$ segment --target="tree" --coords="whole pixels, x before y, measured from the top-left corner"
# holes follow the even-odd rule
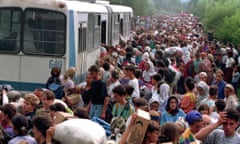
[[[236,6],[236,2],[234,0],[232,1],[227,1],[223,2],[221,0],[217,1],[210,2],[205,6],[207,6],[206,8],[205,15],[203,19],[203,23],[205,24],[205,28],[208,29],[215,29],[216,25],[222,22],[225,17],[229,17],[235,14],[238,10],[237,11],[238,7]]]
[[[198,16],[201,17],[202,23],[203,21],[205,31],[212,30],[214,31],[214,37],[218,38],[221,41],[226,42],[224,43],[231,42],[232,42],[236,44],[240,42],[238,39],[239,39],[240,33],[239,35],[240,29],[237,27],[240,27],[240,20],[239,22],[240,15],[239,17],[240,9],[239,11],[240,1],[238,0],[192,0],[188,3],[188,7],[189,11]]]
[[[225,17],[222,23],[219,23],[216,27],[216,29],[214,33],[215,37],[222,40],[223,42],[228,43],[226,42],[231,42],[235,44],[235,45],[240,44],[240,13],[238,13],[230,17]]]
[[[183,10],[186,4],[181,2],[180,0],[153,0],[154,5],[157,10],[161,12],[173,13],[177,13]]]
[[[204,17],[205,12],[206,8],[206,7],[208,0],[190,0],[192,1],[188,2],[187,7],[187,11],[188,11],[195,15],[196,16],[200,17]]]

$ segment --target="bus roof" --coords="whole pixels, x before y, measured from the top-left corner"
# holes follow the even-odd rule
[[[106,13],[108,12],[106,8],[105,6],[104,8],[104,6],[92,3],[85,2],[73,1],[66,1],[68,0],[64,1],[66,4],[68,8],[68,9],[72,9],[80,12],[93,12]]]
[[[133,11],[131,7],[119,5],[106,5],[109,6],[111,8],[113,12],[128,12],[132,13]]]
[[[102,5],[106,6],[112,9],[112,12],[128,12],[133,13],[133,9],[130,7],[122,5],[116,5],[110,4],[110,2],[109,1],[97,0],[96,3]]]
[[[96,2],[96,3],[109,5],[110,3],[110,1],[98,0]]]
[[[57,0],[46,0],[48,1],[44,0],[0,0],[0,5],[1,7],[10,6],[8,7],[21,6],[22,8],[31,7],[40,7],[44,8],[45,7],[49,7],[58,8],[57,2],[59,1]]]
[[[34,8],[42,8],[46,9],[57,10],[68,9],[77,11],[82,12],[93,12],[106,13],[108,12],[106,8],[107,7],[105,7],[101,5],[92,3],[76,1],[75,0],[71,1],[73,0],[0,0],[0,7],[17,7],[19,6],[23,8],[31,7]]]

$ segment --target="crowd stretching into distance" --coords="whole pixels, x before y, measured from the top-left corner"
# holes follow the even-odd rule
[[[135,122],[137,108],[149,112],[151,118],[142,144],[172,143],[177,144],[240,144],[239,125],[239,119],[240,109],[238,97],[238,89],[240,82],[240,55],[240,47],[229,43],[223,43],[204,33],[202,24],[199,19],[190,14],[182,13],[174,16],[158,14],[152,17],[136,17],[136,28],[129,40],[121,39],[118,45],[112,46],[102,44],[100,57],[96,63],[88,68],[85,81],[79,84],[74,82],[75,68],[71,67],[65,73],[61,73],[61,69],[57,67],[52,68],[50,76],[46,81],[46,88],[37,88],[34,92],[23,94],[7,85],[2,85],[1,93],[0,120],[1,124],[0,143],[17,144],[66,144],[54,138],[55,126],[60,123],[56,120],[58,112],[63,112],[72,118],[88,119],[95,122],[104,127],[106,135],[103,143],[114,144],[126,144],[128,136]],[[73,102],[72,97],[81,99]]]

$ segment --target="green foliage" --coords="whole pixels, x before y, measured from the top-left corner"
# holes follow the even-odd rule
[[[186,12],[187,11],[188,11],[195,15],[196,16],[203,17],[205,13],[206,9],[206,7],[208,0],[192,0],[186,5],[188,5],[187,8]]]
[[[240,1],[238,0],[191,0],[188,4],[188,10],[194,14],[195,15],[201,17],[202,23],[203,21],[205,31],[212,30],[214,31],[214,37],[215,37],[224,42],[232,42],[236,44],[240,42],[238,39],[239,39],[240,33],[239,35],[240,29],[237,27],[240,27],[240,17],[239,15],[240,11],[239,6],[240,8]]]
[[[173,13],[177,13],[183,10],[184,9],[186,4],[181,2],[180,0],[153,0],[154,5],[158,12]]]
[[[223,42],[228,43],[226,42],[231,42],[235,44],[236,45],[240,43],[240,13],[238,13],[230,17],[226,17],[224,18],[222,23],[219,23],[216,27],[216,29],[214,33],[215,37],[222,40]]]
[[[205,13],[205,17],[203,19],[203,23],[205,24],[205,28],[208,29],[215,29],[216,25],[222,22],[225,17],[229,17],[233,15],[237,12],[237,8],[235,4],[231,1],[221,2],[223,1],[218,1],[216,2],[208,3],[207,6]]]

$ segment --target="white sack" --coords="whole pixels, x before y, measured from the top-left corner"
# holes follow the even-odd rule
[[[98,124],[90,120],[86,119],[72,119],[65,121],[55,126],[55,129],[54,138],[63,144],[104,144],[106,140],[105,130]]]

